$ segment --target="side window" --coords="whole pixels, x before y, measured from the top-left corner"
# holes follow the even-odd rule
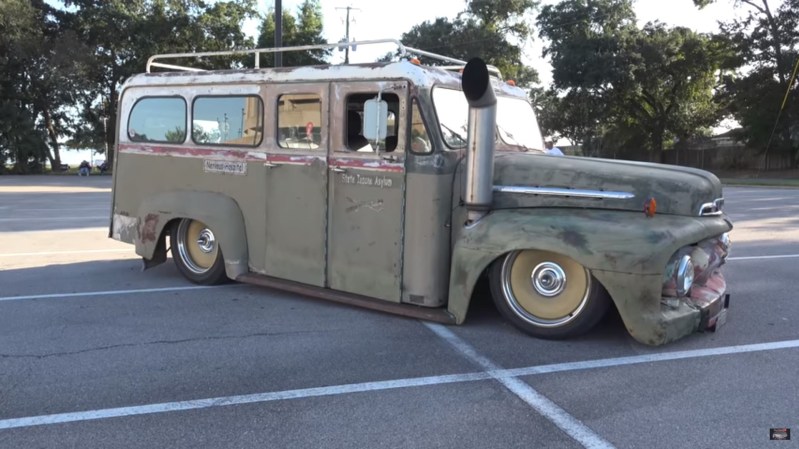
[[[379,149],[380,152],[401,152],[402,148],[397,148],[397,142],[399,119],[398,121],[400,103],[398,95],[390,93],[383,93],[380,98],[388,103],[388,126],[386,139],[375,142],[370,142],[363,135],[363,113],[364,103],[368,100],[377,97],[377,92],[348,95],[346,103],[346,133],[344,141],[347,149],[351,151],[372,153]]]
[[[181,143],[185,141],[186,135],[186,103],[184,99],[179,97],[145,97],[136,102],[131,111],[128,123],[128,136],[131,141],[138,142],[148,142]]]
[[[319,149],[321,144],[321,119],[322,113],[321,100],[317,94],[285,94],[278,98],[277,142],[279,147],[289,149]]]
[[[424,154],[432,152],[432,148],[428,132],[425,126],[417,100],[414,97],[412,107],[411,131],[410,146],[412,152]]]
[[[205,145],[224,145],[257,147],[260,143],[263,135],[263,103],[259,96],[203,96],[195,99],[192,112],[192,138],[195,143]]]

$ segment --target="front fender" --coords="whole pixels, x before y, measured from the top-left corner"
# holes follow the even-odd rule
[[[221,193],[197,191],[171,191],[146,198],[140,204],[137,215],[138,221],[137,238],[135,239],[136,253],[146,259],[152,258],[167,223],[174,219],[189,218],[201,221],[210,227],[214,233],[224,256],[227,276],[232,279],[248,272],[248,251],[246,231],[242,212],[235,200]]]
[[[472,292],[479,277],[492,261],[511,251],[522,249],[534,249],[554,252],[568,256],[587,267],[609,292],[628,328],[636,339],[647,340],[646,321],[642,323],[638,315],[647,311],[659,311],[660,291],[665,267],[672,254],[683,246],[729,231],[733,226],[723,217],[691,217],[668,215],[657,215],[649,219],[642,212],[584,209],[540,208],[527,209],[495,210],[470,227],[462,229],[454,244],[451,267],[448,309],[460,324],[465,320]],[[618,281],[620,276],[626,279],[624,283]]]

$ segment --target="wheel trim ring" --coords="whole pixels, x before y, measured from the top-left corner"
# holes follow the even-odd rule
[[[180,222],[177,234],[179,255],[186,266],[190,271],[196,274],[203,274],[209,271],[216,260],[218,251],[218,245],[215,241],[211,244],[212,248],[210,252],[204,250],[198,241],[203,234],[209,234],[213,239],[213,233],[202,221],[185,219]]]
[[[578,317],[587,304],[591,286],[589,271],[570,258],[549,252],[530,250],[514,251],[506,257],[501,268],[501,284],[505,301],[519,318],[539,327],[556,327],[564,325]],[[553,297],[542,296],[535,292],[530,275],[534,267],[546,261],[554,262],[561,266],[566,273],[566,285],[565,290]],[[566,302],[562,302],[564,298],[568,298]]]

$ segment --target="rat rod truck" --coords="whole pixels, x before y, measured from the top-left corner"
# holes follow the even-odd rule
[[[336,47],[343,44],[152,56],[145,73],[131,77],[123,86],[119,107],[110,237],[133,244],[146,269],[167,260],[168,244],[179,271],[194,283],[211,284],[229,280],[257,284],[418,318],[456,324],[464,322],[476,282],[487,276],[493,301],[503,316],[523,331],[541,338],[565,338],[587,332],[613,304],[633,339],[658,346],[698,331],[713,330],[725,321],[729,298],[720,268],[728,255],[731,223],[724,214],[720,180],[706,171],[665,165],[546,155],[533,109],[523,90],[501,80],[500,72],[477,59],[466,62],[403,46],[398,40],[360,42],[397,44],[400,62],[284,68],[259,68],[259,54]],[[157,61],[252,55],[255,69],[207,70]],[[451,66],[423,66],[408,54],[443,61]]]

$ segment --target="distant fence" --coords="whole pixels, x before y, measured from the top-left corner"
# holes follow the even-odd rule
[[[692,167],[708,170],[742,169],[765,170],[782,170],[794,168],[791,154],[779,153],[758,154],[754,151],[741,146],[720,146],[708,148],[685,148],[668,150],[663,152],[663,163]]]
[[[687,147],[663,150],[661,163],[691,167],[714,171],[715,170],[785,170],[799,168],[790,153],[770,151],[765,155],[740,143],[728,142],[708,141],[710,142],[696,142]],[[651,161],[651,155],[644,149],[619,148],[614,151],[606,149],[594,155],[586,155],[580,146],[564,146],[560,148],[567,154],[572,155],[602,157],[612,159],[640,161]]]

